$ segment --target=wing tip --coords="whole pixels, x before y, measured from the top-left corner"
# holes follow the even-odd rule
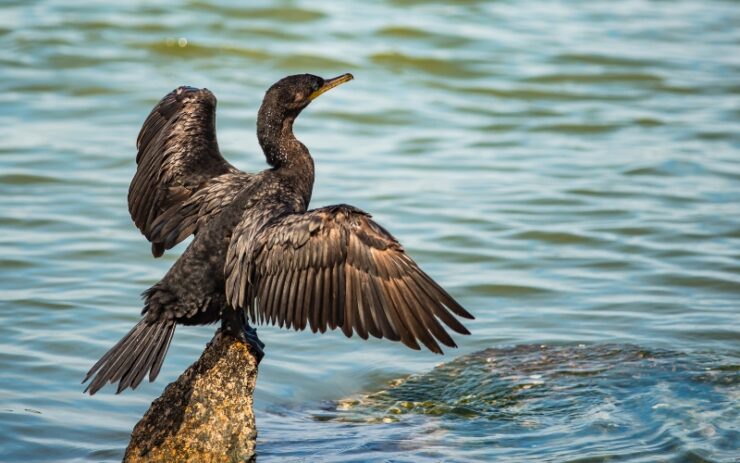
[[[153,242],[151,246],[151,250],[153,257],[157,258],[162,257],[165,251],[165,247],[163,243],[157,242]]]
[[[473,315],[468,311],[461,306],[459,307],[460,311],[461,312],[457,313],[460,317],[470,320],[475,320],[475,316]]]

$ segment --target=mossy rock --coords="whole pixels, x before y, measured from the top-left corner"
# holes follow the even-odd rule
[[[231,337],[217,334],[206,348],[199,360],[192,365],[155,400],[140,422],[134,427],[131,440],[124,457],[124,463],[153,462],[244,462],[254,460],[257,433],[253,409],[253,396],[257,375],[257,363],[255,357],[250,353],[247,345]]]

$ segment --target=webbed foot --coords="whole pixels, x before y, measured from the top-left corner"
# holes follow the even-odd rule
[[[248,345],[252,354],[256,357],[259,364],[264,356],[264,350],[265,344],[258,338],[256,328],[250,326],[244,314],[229,312],[228,311],[222,320],[222,332],[238,339]]]
[[[257,333],[257,329],[251,326],[245,322],[240,339],[249,345],[250,349],[257,359],[258,365],[264,356],[264,350],[265,344],[258,338]]]

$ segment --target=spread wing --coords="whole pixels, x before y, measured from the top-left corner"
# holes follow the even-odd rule
[[[153,109],[144,123],[137,140],[137,171],[130,185],[128,197],[129,211],[136,225],[152,244],[152,252],[157,257],[195,231],[204,218],[203,213],[212,212],[222,206],[221,200],[229,199],[229,192],[235,190],[232,185],[248,182],[250,175],[242,172],[232,166],[220,155],[215,132],[216,97],[208,90],[189,87],[179,87],[164,97]]]
[[[442,353],[437,341],[447,346],[457,347],[440,322],[459,333],[470,333],[453,315],[473,319],[472,315],[418,267],[392,235],[371,219],[369,214],[348,205],[337,205],[284,216],[270,223],[248,239],[250,244],[245,246],[237,235],[232,238],[226,263],[227,297],[234,308],[249,308],[251,319],[303,330],[308,324],[314,332],[340,327],[348,338],[355,332],[364,340],[371,336],[402,342],[412,349],[420,349],[418,340],[433,352]]]

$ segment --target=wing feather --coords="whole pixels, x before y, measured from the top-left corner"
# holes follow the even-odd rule
[[[268,222],[247,239],[233,237],[228,252],[226,271],[228,280],[235,284],[227,286],[227,298],[234,307],[249,309],[253,319],[300,330],[309,326],[314,333],[339,328],[349,338],[355,333],[364,340],[371,336],[400,342],[416,351],[423,345],[432,352],[443,353],[440,344],[456,348],[455,342],[442,324],[461,334],[470,334],[456,317],[473,318],[459,303],[419,268],[393,236],[361,210],[345,205],[337,205],[300,213],[289,213]],[[254,296],[246,300],[242,295],[245,291]],[[254,290],[247,290],[244,285],[254,285]]]
[[[196,231],[198,227],[212,214],[221,210],[250,180],[252,176],[233,167],[220,154],[216,137],[215,120],[216,98],[209,90],[183,86],[172,91],[155,106],[145,121],[137,139],[137,170],[130,184],[128,196],[129,212],[135,224],[152,244],[152,251],[156,258]]]
[[[367,340],[366,332],[364,338],[362,334],[364,331],[357,316],[357,305],[348,305],[346,309],[345,317],[341,328],[346,337],[352,337],[353,327],[360,337]],[[347,273],[346,282],[346,300],[351,301],[356,300],[354,294],[354,270],[350,265],[345,265],[343,271]],[[358,299],[356,303],[361,304],[361,299]]]
[[[292,305],[292,312],[290,316],[290,323],[295,330],[299,330],[303,317],[302,312],[304,308],[302,304],[305,291],[306,283],[307,270],[304,268],[298,271],[297,282],[297,287]]]

